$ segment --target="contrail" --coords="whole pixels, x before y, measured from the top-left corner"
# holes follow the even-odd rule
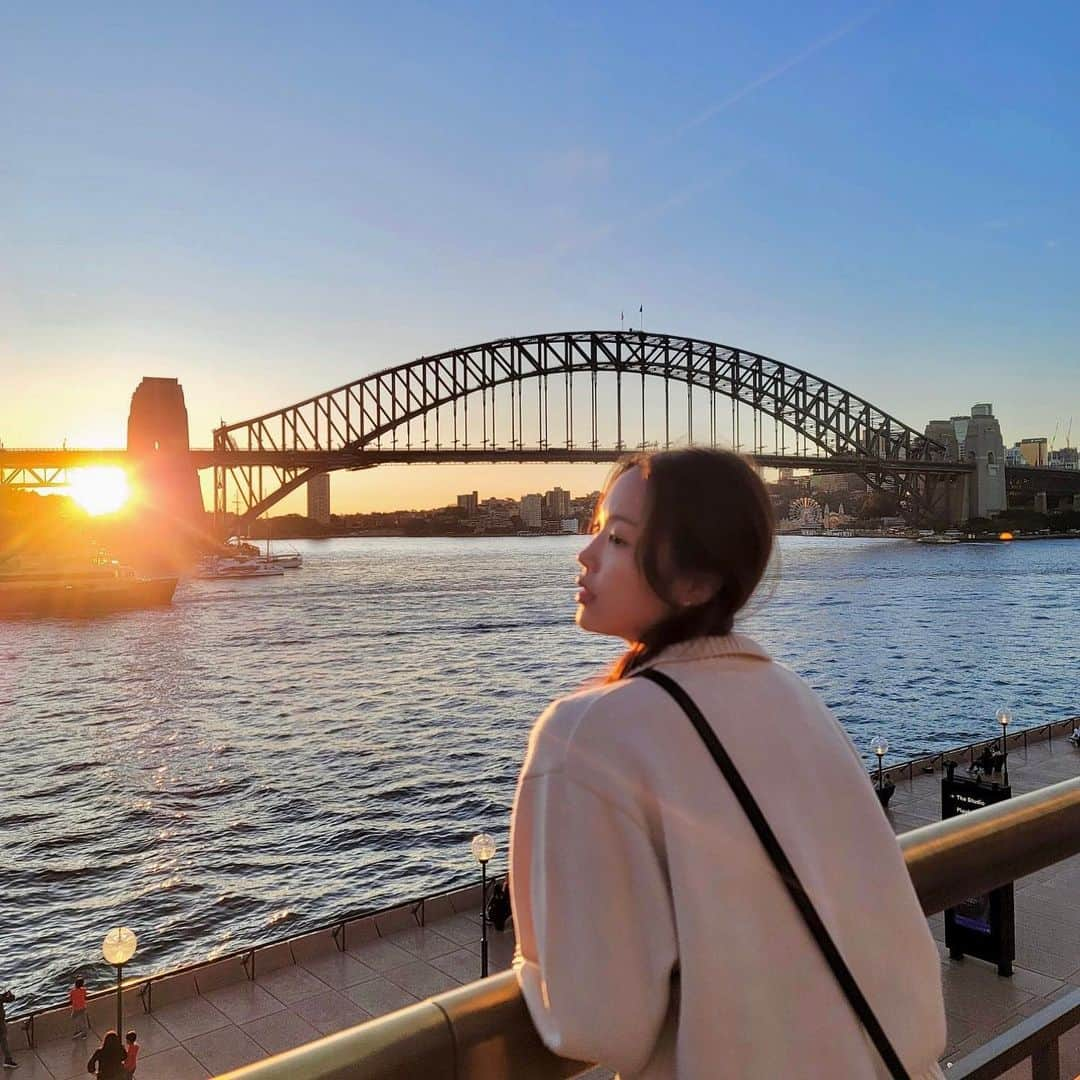
[[[759,89],[783,75],[814,55],[851,33],[875,16],[890,4],[882,4],[871,9],[814,42],[792,57],[736,90],[730,95],[683,124],[673,132],[672,139],[677,138],[706,122]]]

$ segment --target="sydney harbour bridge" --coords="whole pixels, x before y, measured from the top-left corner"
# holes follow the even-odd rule
[[[126,450],[0,448],[0,484],[32,488],[65,486],[68,468],[119,464],[140,475],[145,490],[184,488],[186,513],[202,516],[195,470],[213,469],[215,522],[239,531],[313,477],[339,470],[363,470],[386,464],[496,462],[605,462],[631,451],[692,444],[729,447],[751,455],[761,466],[859,474],[873,488],[894,492],[911,517],[962,522],[977,467],[858,395],[807,371],[745,349],[687,337],[646,332],[586,330],[505,338],[424,357],[375,372],[292,405],[216,428],[211,449],[190,449],[182,390],[175,379],[144,379],[133,399]],[[1061,477],[1009,477],[1010,487],[1062,482]]]

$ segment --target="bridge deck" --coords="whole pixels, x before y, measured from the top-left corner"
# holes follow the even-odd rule
[[[479,977],[479,889],[473,887],[425,904],[425,926],[418,926],[409,906],[348,925],[345,951],[338,951],[330,930],[308,935],[257,952],[255,981],[248,980],[239,960],[225,961],[155,982],[152,1013],[146,1016],[135,993],[126,994],[125,1025],[137,1029],[141,1046],[138,1080],[198,1080],[266,1057]],[[946,1062],[959,1058],[1080,984],[1080,860],[1077,856],[1016,883],[1016,965],[1012,978],[999,978],[994,967],[977,960],[951,961],[944,948],[943,916],[928,920],[940,949],[949,1028]],[[84,1075],[93,1040],[115,1023],[115,998],[107,995],[90,1002],[91,1036],[87,1042],[72,1040],[66,1009],[40,1015],[36,1021],[36,1049],[28,1050],[20,1025],[8,1028],[23,1080],[73,1080]],[[1066,743],[1063,727],[1052,739],[1009,751],[1010,778],[1017,795],[1080,774],[1080,751]],[[898,833],[938,819],[940,775],[914,771],[911,779],[900,777],[888,814]],[[1080,1073],[1080,1028],[1062,1039],[1062,1076]],[[513,934],[491,932],[492,970],[501,970],[511,962]],[[1014,1080],[1031,1075],[1026,1063],[1005,1074]],[[882,963],[889,963],[887,933],[883,935]],[[612,1076],[604,1069],[590,1071],[593,1080]]]

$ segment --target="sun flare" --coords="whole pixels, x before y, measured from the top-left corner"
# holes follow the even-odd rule
[[[88,513],[94,516],[116,512],[124,506],[131,494],[127,476],[123,469],[115,467],[92,467],[70,471],[68,495]]]

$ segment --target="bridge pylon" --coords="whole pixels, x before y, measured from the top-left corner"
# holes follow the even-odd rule
[[[180,556],[206,544],[207,526],[197,470],[190,457],[188,418],[182,386],[176,378],[144,377],[132,395],[127,428],[127,443],[135,497],[135,508],[145,528],[152,533],[154,548],[175,552]]]

